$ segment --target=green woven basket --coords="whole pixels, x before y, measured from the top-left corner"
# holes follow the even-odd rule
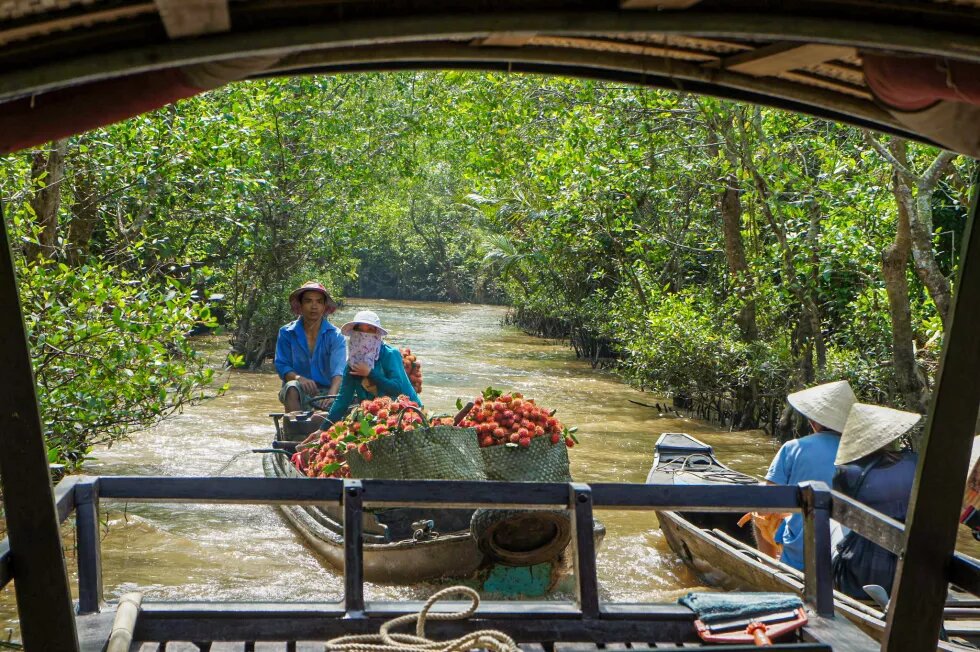
[[[571,481],[567,448],[563,441],[553,445],[548,437],[533,437],[528,448],[500,445],[477,449],[482,456],[487,480],[509,481],[566,482]]]
[[[431,427],[423,415],[425,423],[411,431],[382,437],[368,444],[372,457],[371,461],[366,461],[360,453],[353,451],[346,456],[352,477],[362,479],[434,479],[457,480],[487,480],[475,429],[446,426]]]

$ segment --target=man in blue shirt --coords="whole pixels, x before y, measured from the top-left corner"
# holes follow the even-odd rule
[[[275,358],[275,367],[283,382],[279,395],[280,400],[288,412],[313,408],[312,399],[319,395],[334,395],[339,390],[345,367],[347,354],[346,342],[340,331],[327,320],[326,316],[335,311],[337,306],[323,285],[317,282],[310,281],[294,291],[289,298],[292,311],[299,318],[281,328],[278,335]],[[326,401],[319,406],[327,407]]]
[[[834,463],[840,441],[840,434],[847,420],[848,413],[856,398],[847,381],[838,381],[817,386],[791,394],[787,398],[788,402],[808,420],[813,434],[787,442],[780,449],[769,467],[766,477],[767,484],[793,485],[806,481],[821,481],[832,487],[835,470]],[[803,519],[801,514],[795,513],[786,517],[775,535],[775,543],[783,545],[780,558],[783,562],[799,570],[803,570]],[[762,552],[775,556],[775,549],[757,534],[757,541]]]

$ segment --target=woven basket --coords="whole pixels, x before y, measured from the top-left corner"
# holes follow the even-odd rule
[[[354,451],[345,456],[353,478],[363,479],[434,479],[457,480],[486,480],[487,476],[484,470],[476,433],[474,429],[449,426],[429,426],[427,422],[423,425],[416,425],[414,431],[381,437],[367,445],[373,456],[371,461],[366,461],[360,453]]]
[[[569,461],[566,447],[562,441],[553,445],[548,437],[533,437],[528,448],[500,445],[477,449],[482,456],[487,479],[503,481],[570,482]]]

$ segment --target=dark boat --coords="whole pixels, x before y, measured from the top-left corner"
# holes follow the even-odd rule
[[[741,529],[737,524],[738,514],[660,511],[655,513],[669,546],[706,584],[732,590],[766,591],[803,593],[804,579],[803,573],[761,552],[754,547],[748,525]],[[657,440],[654,461],[646,483],[689,484],[758,484],[761,480],[729,468],[715,458],[712,447],[686,434],[678,433],[665,433]],[[835,590],[834,594],[836,610],[873,637],[881,639],[885,627],[885,613],[875,605],[864,603]],[[947,622],[947,631],[976,642],[974,622]],[[939,649],[957,650],[972,649],[952,643],[940,642]],[[974,617],[980,617],[980,613],[973,610]]]
[[[531,512],[499,511],[508,518],[496,528],[484,518],[473,519],[475,509],[388,508],[364,513],[363,573],[366,581],[390,584],[408,584],[443,578],[467,579],[480,589],[492,594],[536,596],[564,588],[560,584],[568,575],[570,549],[568,545],[570,529],[558,527],[568,519],[560,512]],[[324,560],[340,570],[344,566],[343,513],[339,506],[285,506],[278,507],[286,520]],[[285,450],[266,453],[263,458],[263,470],[266,477],[304,477],[290,462]],[[310,427],[289,423],[279,415],[272,415],[276,422],[276,447],[302,440]],[[604,527],[596,521],[595,536],[597,550],[605,534]],[[479,510],[484,517],[489,510]],[[533,524],[526,519],[533,514]]]

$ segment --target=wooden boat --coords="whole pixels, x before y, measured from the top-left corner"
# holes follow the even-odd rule
[[[527,530],[516,533],[521,539],[504,563],[492,557],[487,551],[500,552],[499,541],[480,541],[477,536],[493,536],[471,526],[474,509],[389,508],[363,514],[363,571],[365,581],[390,584],[409,584],[442,578],[468,578],[474,586],[490,594],[536,596],[566,588],[560,584],[567,577],[570,565],[569,530],[561,531],[557,525],[567,519],[559,512],[535,512],[539,536],[529,535]],[[286,520],[323,559],[333,566],[342,569],[344,560],[342,509],[337,506],[287,506],[278,507]],[[263,458],[263,470],[267,477],[305,477],[292,466],[286,453],[268,451]],[[304,438],[305,432],[284,427],[280,415],[272,415],[276,421],[276,442],[295,442]],[[595,539],[598,550],[606,529],[596,521]],[[520,525],[520,515],[508,510],[507,515],[516,516]]]
[[[706,584],[727,589],[782,592],[791,591],[802,595],[804,583],[803,573],[759,551],[751,545],[750,533],[736,525],[739,514],[658,511],[656,515],[669,546]],[[728,468],[715,458],[712,447],[686,434],[665,433],[658,440],[653,464],[647,479],[647,483],[686,484],[758,484],[761,480]],[[885,626],[885,613],[875,605],[864,603],[835,590],[835,609],[873,637],[881,639]],[[953,602],[946,612],[952,617],[970,619],[947,622],[947,633],[978,643],[976,623],[971,621],[980,617],[975,604],[969,610]],[[940,642],[940,649],[960,650],[969,649],[956,644]]]

